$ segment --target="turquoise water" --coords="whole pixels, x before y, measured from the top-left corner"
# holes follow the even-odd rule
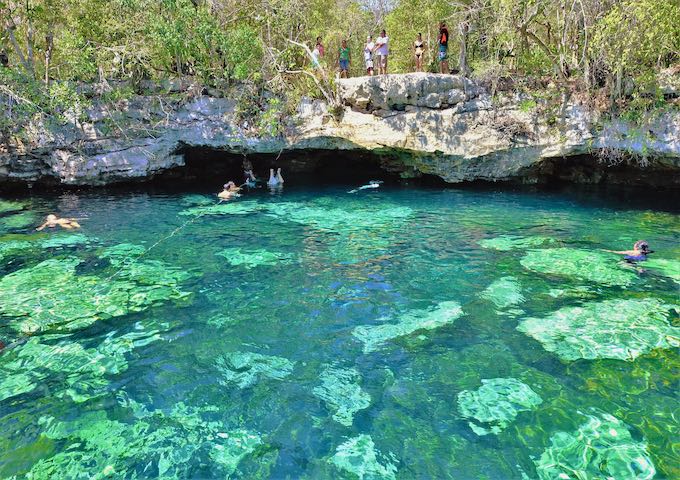
[[[66,193],[59,196],[0,200],[0,375],[0,478],[418,478],[491,479],[680,478],[678,375],[680,331],[680,217],[667,200],[664,210],[595,195],[385,187],[352,195],[343,187],[289,188],[275,194],[259,191],[216,207],[213,196],[199,192]],[[656,252],[644,269],[622,265],[617,256],[596,249],[626,249],[643,237]],[[83,219],[79,232],[33,232],[45,214],[52,212]]]

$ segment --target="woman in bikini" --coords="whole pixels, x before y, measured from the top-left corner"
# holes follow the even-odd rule
[[[422,39],[422,34],[418,33],[417,37],[414,43],[414,51],[416,68],[415,69],[416,72],[423,72],[423,57],[425,48],[424,47],[424,43]]]

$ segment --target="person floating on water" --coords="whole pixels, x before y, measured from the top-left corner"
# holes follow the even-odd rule
[[[218,198],[222,200],[229,200],[237,196],[240,189],[233,181],[229,181],[228,183],[223,186],[223,191],[218,194]]]
[[[617,254],[624,255],[624,260],[629,263],[634,263],[647,260],[647,255],[655,252],[649,249],[648,242],[642,240],[638,240],[634,245],[632,250],[620,251],[606,250],[604,251]]]
[[[349,193],[356,193],[361,190],[372,189],[379,188],[383,181],[377,180],[371,180],[368,185],[364,185],[356,189],[354,189],[348,192]]]
[[[278,168],[275,175],[273,168],[270,168],[270,175],[269,179],[267,183],[270,187],[282,186],[284,182],[284,180],[281,173],[281,168]]]
[[[80,228],[80,224],[75,219],[71,218],[60,218],[53,214],[49,214],[46,218],[44,223],[40,226],[36,228],[37,231],[41,231],[46,228],[54,228],[58,226],[68,230]]]

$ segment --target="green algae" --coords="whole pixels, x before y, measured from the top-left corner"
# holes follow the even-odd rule
[[[0,232],[6,232],[16,230],[23,230],[37,224],[38,220],[37,216],[32,212],[21,212],[4,217],[0,217]]]
[[[668,348],[680,344],[680,328],[671,326],[669,322],[671,309],[680,309],[680,305],[671,305],[654,298],[645,299],[617,299],[598,302],[590,302],[578,307],[565,307],[543,318],[528,318],[521,321],[517,329],[539,341],[547,351],[554,352],[564,360],[591,359],[606,358],[622,360],[632,360],[657,348]]]
[[[118,374],[129,368],[125,355],[138,347],[160,339],[159,333],[139,331],[119,336],[109,335],[97,348],[86,348],[79,344],[68,340],[52,345],[43,343],[37,338],[32,338],[0,358],[0,371],[3,375],[0,381],[0,401],[35,390],[49,382],[49,390],[59,397],[67,396],[77,402],[83,402],[104,393],[109,384],[107,377]]]
[[[263,378],[282,380],[291,374],[294,367],[294,363],[282,357],[264,355],[252,352],[232,352],[218,357],[216,363],[216,367],[221,376],[221,383],[224,385],[235,385],[242,389],[250,387],[254,385]]]
[[[676,283],[680,283],[680,261],[676,260],[659,258],[651,258],[642,264],[643,268],[659,272],[662,275],[673,279]]]
[[[186,216],[209,216],[232,215],[247,215],[259,212],[264,210],[264,206],[257,201],[243,200],[217,203],[217,199],[212,206],[200,206],[187,209],[179,212],[179,215]]]
[[[352,211],[330,206],[315,206],[294,202],[283,202],[267,205],[267,214],[283,220],[310,226],[320,230],[334,231],[364,230],[384,227],[402,223],[413,215],[413,209],[406,207],[389,206],[384,208],[376,207],[359,211]]]
[[[90,243],[91,239],[86,235],[79,233],[68,233],[66,234],[59,234],[53,235],[46,239],[40,242],[41,248],[57,248],[77,246],[86,245]]]
[[[556,249],[545,249],[529,251],[520,261],[521,265],[529,270],[540,273],[574,278],[611,286],[627,286],[637,278],[634,272],[624,269],[617,264],[618,257],[613,255],[597,251],[568,248],[558,248]]]
[[[482,386],[475,391],[464,390],[458,394],[458,406],[461,416],[467,420],[470,427],[476,435],[499,434],[513,422],[519,413],[532,410],[542,403],[542,398],[527,385],[514,378],[493,378],[491,379],[482,379]]]
[[[293,256],[289,254],[277,252],[272,252],[265,249],[249,249],[245,250],[240,248],[228,248],[217,253],[217,255],[224,257],[231,266],[242,266],[247,269],[251,269],[260,266],[272,266],[282,264],[291,264]]]
[[[13,329],[25,333],[33,333],[44,330],[71,331],[87,327],[99,319],[120,316],[133,312],[140,312],[166,301],[185,299],[188,294],[180,290],[180,283],[188,278],[188,274],[158,262],[134,263],[119,271],[116,278],[103,279],[92,275],[77,275],[76,269],[82,260],[71,258],[46,260],[32,267],[23,268],[0,279],[0,314],[16,318],[9,323]]]
[[[460,304],[453,301],[439,303],[434,309],[426,310],[417,310],[403,314],[397,323],[368,326],[358,326],[351,333],[364,344],[364,352],[369,353],[380,348],[390,340],[411,334],[417,331],[426,330],[433,330],[445,325],[452,323],[463,314]]]
[[[63,478],[150,478],[181,479],[193,477],[190,462],[198,456],[212,463],[214,471],[228,477],[236,471],[240,462],[263,443],[259,435],[243,429],[226,430],[220,422],[205,420],[205,415],[215,411],[212,407],[194,408],[178,403],[170,412],[139,410],[140,416],[132,423],[109,419],[104,411],[85,412],[74,420],[63,422],[51,417],[42,417],[39,423],[44,426],[43,436],[54,441],[65,442],[68,446],[54,456],[38,461],[27,475],[28,479]]]
[[[242,459],[256,450],[258,446],[263,444],[261,437],[247,430],[240,429],[224,433],[217,433],[217,437],[222,441],[216,442],[210,453],[210,459],[219,465],[230,475],[234,473]]]
[[[381,464],[380,454],[376,449],[373,440],[370,435],[362,434],[349,440],[337,447],[336,453],[329,461],[339,469],[354,475],[360,480],[387,479],[396,479],[397,467],[388,461],[383,460]]]
[[[631,480],[649,480],[655,476],[656,470],[647,452],[647,444],[633,440],[627,425],[611,415],[599,411],[592,415],[588,415],[588,420],[573,433],[558,432],[551,437],[551,444],[535,463],[538,476],[542,480],[565,479],[602,479]]]
[[[113,265],[118,266],[131,262],[141,256],[147,251],[145,246],[127,243],[123,243],[104,248],[100,255],[100,258],[107,258]]]
[[[0,214],[10,213],[20,211],[24,209],[28,206],[28,202],[16,201],[0,200]]]
[[[0,240],[0,261],[4,260],[4,258],[9,257],[32,248],[34,246],[31,242],[20,240],[14,240],[4,241]]]
[[[183,196],[180,201],[183,205],[191,206],[195,205],[202,206],[207,206],[215,204],[216,201],[214,196],[210,196],[198,194],[189,194]]]
[[[508,235],[503,235],[496,237],[479,241],[479,245],[484,248],[502,251],[509,251],[518,249],[523,250],[540,246],[545,244],[554,243],[553,239],[546,237],[540,236],[524,237]]]
[[[507,277],[503,277],[495,281],[491,284],[482,292],[481,297],[492,302],[494,304],[499,308],[506,308],[524,302],[525,299],[521,292],[521,288],[516,278],[509,276]]]
[[[359,411],[369,407],[371,402],[371,396],[362,390],[360,385],[361,379],[360,373],[355,368],[340,368],[329,366],[324,370],[320,376],[322,384],[313,389],[313,394],[325,402],[333,413],[332,418],[339,423],[346,426],[352,426],[354,415]]]

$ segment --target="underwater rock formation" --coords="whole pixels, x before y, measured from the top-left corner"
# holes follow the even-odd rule
[[[565,307],[543,318],[528,318],[521,321],[516,329],[539,341],[547,351],[554,352],[563,360],[592,359],[608,358],[622,360],[632,360],[657,348],[667,348],[680,346],[680,327],[674,327],[669,322],[672,310],[680,311],[680,305],[671,305],[654,298],[647,299],[609,300],[598,302],[589,302],[577,307]]]
[[[222,378],[221,383],[225,385],[229,385],[233,384],[242,389],[250,387],[254,385],[262,378],[268,378],[278,380],[282,380],[291,374],[294,367],[294,363],[282,357],[264,355],[252,352],[232,352],[218,357],[216,364],[216,368],[220,373]]]
[[[362,434],[358,436],[350,439],[338,447],[335,454],[330,461],[339,469],[352,474],[362,480],[394,480],[396,477],[397,467],[393,464],[386,461],[381,463],[379,459],[379,454],[370,435]]]
[[[625,183],[679,186],[680,178],[680,124],[677,112],[668,112],[637,126],[621,120],[605,121],[583,104],[563,100],[557,120],[551,108],[521,108],[532,99],[520,94],[492,96],[488,91],[464,77],[423,73],[407,74],[337,80],[338,92],[344,106],[339,115],[321,101],[302,100],[295,115],[289,115],[281,135],[274,137],[255,132],[237,117],[237,100],[200,95],[181,100],[172,96],[161,101],[154,95],[133,97],[116,108],[95,101],[83,123],[64,125],[36,124],[25,130],[36,134],[21,144],[0,144],[0,182],[31,183],[39,182],[72,185],[95,185],[147,179],[165,171],[186,165],[183,152],[193,148],[212,149],[216,152],[278,155],[282,152],[337,151],[368,153],[379,157],[383,167],[406,177],[432,174],[452,183],[480,180],[534,183],[553,178],[580,183]],[[644,162],[633,159],[610,167],[590,155],[602,151],[618,151],[642,157]],[[118,125],[121,131],[111,132],[110,123]],[[159,127],[150,134],[149,123]],[[238,90],[226,94],[238,98]]]
[[[387,323],[379,325],[365,326],[358,326],[352,332],[355,337],[364,343],[364,353],[369,353],[379,349],[390,340],[411,334],[420,330],[433,330],[453,322],[463,314],[460,304],[453,301],[439,303],[434,309],[408,312],[400,317],[397,323]]]
[[[631,436],[628,426],[613,416],[602,412],[595,412],[591,415],[587,415],[588,420],[573,433],[559,432],[551,436],[551,444],[534,464],[540,480],[571,479],[612,479],[649,480],[655,477],[656,471],[647,451],[646,443],[635,441]]]
[[[272,252],[265,249],[253,249],[229,248],[219,252],[216,254],[226,259],[227,263],[233,266],[242,266],[247,269],[251,269],[260,266],[271,266],[284,264],[288,264],[292,262],[292,255],[278,252]]]
[[[482,379],[482,386],[475,391],[464,390],[458,394],[458,408],[462,417],[469,420],[468,424],[475,434],[482,436],[489,434],[498,434],[503,430],[523,411],[530,411],[542,403],[542,398],[527,385],[514,378],[494,378],[492,379]]]
[[[322,400],[334,411],[333,415],[333,419],[339,423],[346,426],[351,426],[353,422],[353,418],[355,413],[370,406],[371,398],[367,393],[362,390],[360,385],[361,377],[360,373],[354,368],[345,368],[327,367],[322,373],[320,377],[322,384],[313,389],[313,394]]]

